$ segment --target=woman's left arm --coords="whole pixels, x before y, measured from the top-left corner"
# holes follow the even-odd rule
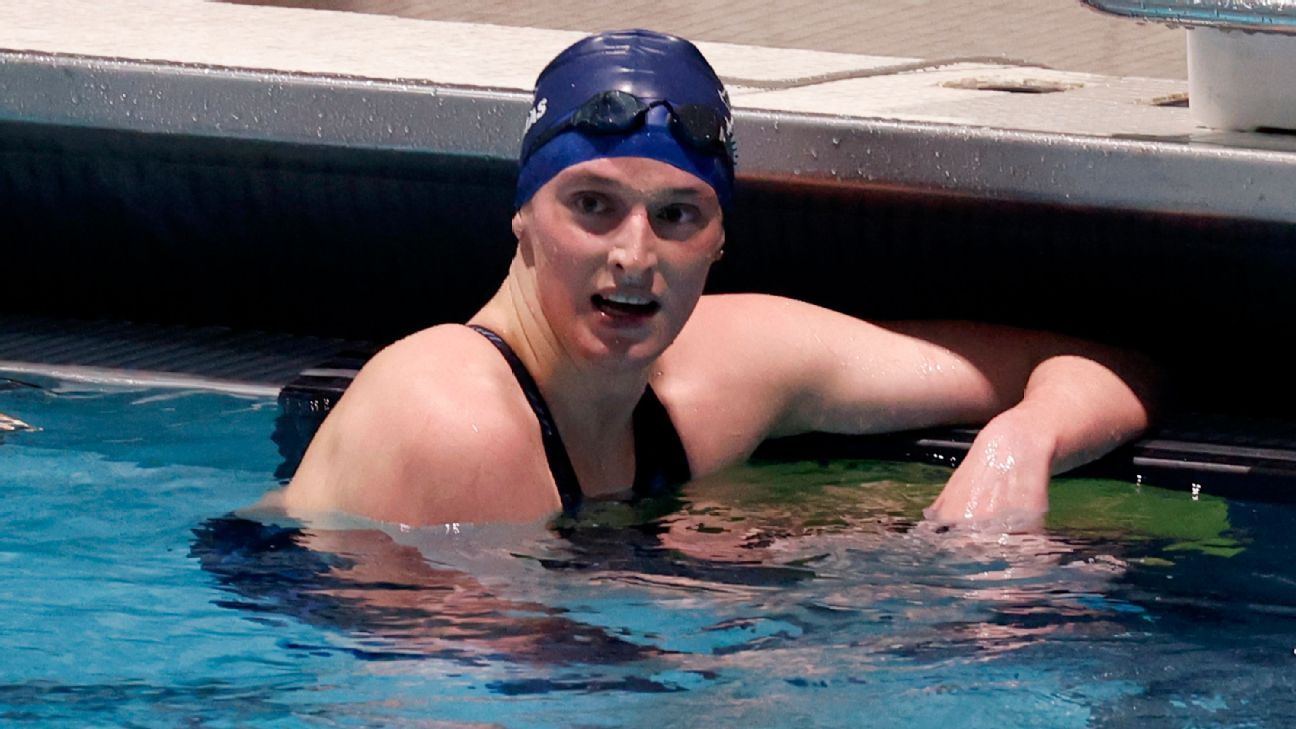
[[[1046,510],[1049,477],[1095,459],[1146,429],[1157,380],[1156,371],[1143,357],[1112,347],[1056,334],[969,322],[905,322],[876,325],[799,301],[759,295],[706,296],[677,344],[689,361],[682,371],[707,373],[706,380],[734,390],[723,402],[743,402],[756,413],[741,416],[758,424],[763,437],[818,431],[841,433],[877,433],[944,425],[984,425],[970,452],[927,515],[941,523],[1030,525],[1039,521]],[[699,430],[708,434],[729,430],[713,427]],[[708,413],[733,411],[712,407]]]

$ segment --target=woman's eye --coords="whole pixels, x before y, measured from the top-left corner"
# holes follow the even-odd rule
[[[602,213],[607,211],[609,207],[606,200],[601,195],[587,194],[582,194],[575,197],[573,201],[573,205],[578,212],[589,215]]]
[[[680,204],[666,206],[659,210],[657,215],[658,219],[665,223],[674,225],[691,223],[697,220],[699,216],[698,210],[694,207],[690,205]]]

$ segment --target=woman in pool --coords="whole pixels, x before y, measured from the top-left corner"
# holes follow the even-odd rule
[[[734,168],[731,115],[723,85],[697,49],[685,40],[642,30],[587,37],[560,54],[540,75],[524,138],[512,229],[519,243],[507,276],[497,294],[466,325],[436,325],[388,347],[366,366],[319,432],[279,504],[292,513],[342,511],[405,524],[536,520],[561,509],[577,510],[581,499],[647,493],[741,462],[766,438],[812,431],[871,433],[955,423],[985,423],[970,453],[927,514],[939,522],[1016,527],[1036,521],[1046,511],[1049,476],[1089,461],[1139,433],[1147,425],[1146,370],[1131,355],[1056,335],[966,323],[918,323],[878,326],[795,300],[759,295],[701,296],[708,271],[724,250],[723,216],[732,191]]]

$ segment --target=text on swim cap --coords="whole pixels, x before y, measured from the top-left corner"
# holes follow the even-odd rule
[[[524,137],[534,125],[537,122],[544,116],[547,110],[547,98],[540,98],[528,112],[523,132]]]

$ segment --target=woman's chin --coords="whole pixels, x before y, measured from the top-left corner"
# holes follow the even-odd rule
[[[617,370],[640,368],[650,366],[670,344],[671,339],[657,327],[631,328],[601,328],[592,334],[590,346],[584,348],[589,358],[601,365]]]

